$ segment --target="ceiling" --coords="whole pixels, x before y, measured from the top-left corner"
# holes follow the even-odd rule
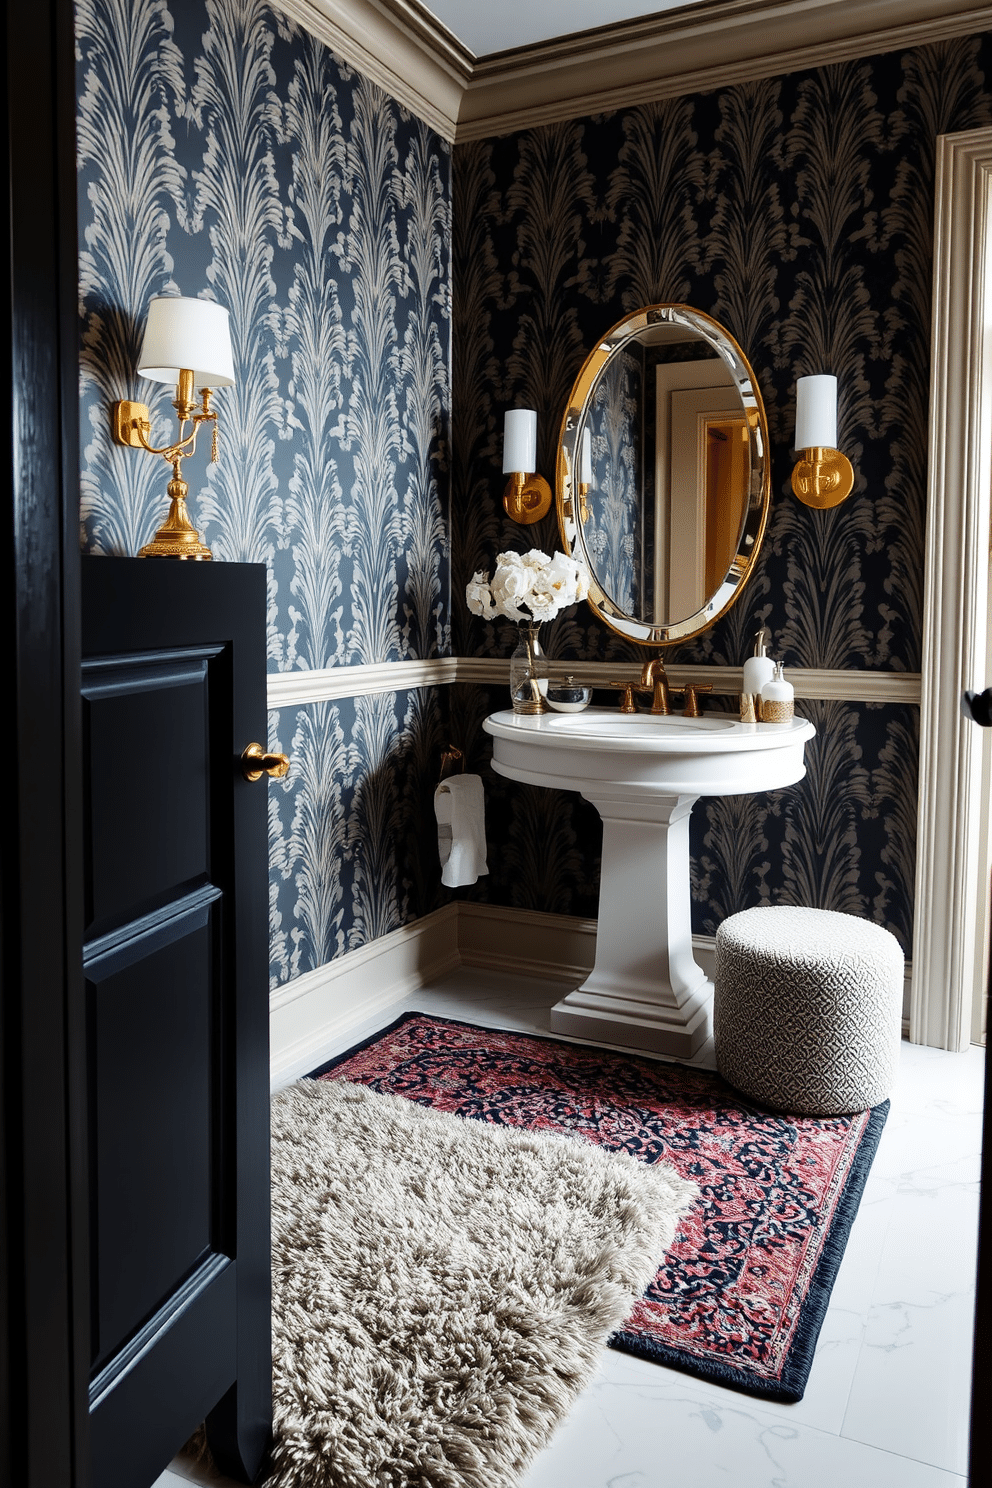
[[[659,13],[685,5],[688,0],[539,0],[503,0],[500,5],[486,5],[477,0],[425,0],[425,7],[438,19],[477,57],[532,44],[597,27]]]

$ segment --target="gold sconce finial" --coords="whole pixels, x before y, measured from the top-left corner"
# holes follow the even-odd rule
[[[503,473],[509,475],[503,498],[504,508],[513,521],[528,526],[542,519],[551,508],[552,494],[549,483],[534,471],[536,459],[537,415],[535,410],[515,409],[506,411],[504,423],[504,444]]]
[[[188,485],[182,477],[182,460],[194,452],[201,423],[213,424],[211,462],[218,459],[218,423],[210,402],[216,388],[235,385],[227,309],[211,301],[174,296],[155,296],[150,303],[146,327],[137,373],[153,381],[176,384],[176,398],[172,401],[180,422],[178,439],[159,448],[151,444],[149,406],[128,400],[114,403],[112,411],[112,436],[115,443],[164,457],[172,465],[172,479],[168,482],[169,513],[152,542],[140,549],[139,556],[208,561],[212,556],[190,519],[187,507]],[[201,403],[197,405],[194,388],[200,387]]]
[[[805,504],[817,509],[829,509],[842,503],[853,491],[854,473],[850,460],[836,448],[837,378],[830,375],[800,377],[797,381],[795,450],[800,456],[792,472],[792,489],[797,498]]]

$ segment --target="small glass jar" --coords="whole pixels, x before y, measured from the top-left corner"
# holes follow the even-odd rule
[[[546,696],[547,705],[553,710],[560,712],[579,712],[587,707],[592,697],[592,689],[575,683],[574,678],[570,675],[549,680]]]

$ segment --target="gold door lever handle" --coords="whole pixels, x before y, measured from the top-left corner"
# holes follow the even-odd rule
[[[282,778],[288,773],[290,766],[290,757],[280,753],[267,753],[260,744],[253,742],[246,747],[241,756],[241,767],[244,778],[250,782],[258,781],[263,773],[275,778]]]

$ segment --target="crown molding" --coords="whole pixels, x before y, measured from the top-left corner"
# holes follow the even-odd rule
[[[273,0],[277,7],[449,141],[461,142],[751,80],[992,29],[992,5],[949,0],[705,0],[634,21],[620,23],[478,58],[418,0]]]
[[[981,31],[992,27],[992,6],[951,0],[705,0],[634,22],[626,22],[482,58],[474,64],[458,117],[457,142],[693,93]]]
[[[348,65],[359,71],[449,141],[454,141],[459,110],[475,57],[416,0],[273,0],[276,7],[325,44]]]

